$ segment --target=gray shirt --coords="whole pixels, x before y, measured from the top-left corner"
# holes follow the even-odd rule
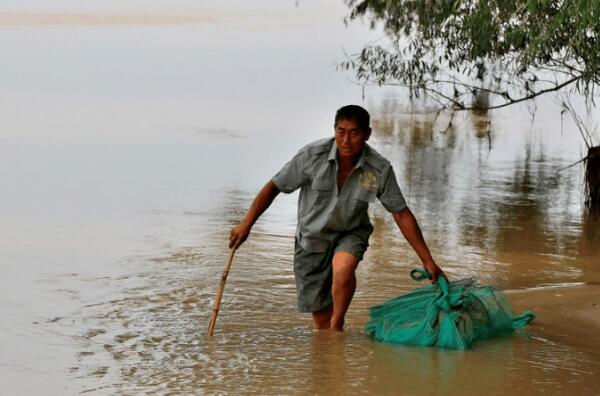
[[[290,193],[300,188],[298,207],[298,223],[296,236],[301,246],[308,251],[317,252],[325,251],[333,237],[341,232],[352,232],[367,241],[373,230],[367,211],[369,203],[378,198],[386,209],[392,213],[398,212],[407,207],[405,200],[397,183],[393,169],[388,160],[366,144],[357,163],[339,192],[337,185],[337,146],[333,137],[313,142],[304,147],[271,179],[279,190],[285,193]]]

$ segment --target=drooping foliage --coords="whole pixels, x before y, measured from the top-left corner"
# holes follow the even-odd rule
[[[387,84],[407,86],[412,97],[426,93],[446,108],[461,109],[476,108],[473,99],[478,93],[485,92],[495,98],[485,107],[496,108],[527,100],[544,93],[568,87],[577,90],[591,99],[600,80],[600,0],[353,0],[347,0],[350,10],[346,22],[364,17],[372,27],[382,26],[386,34],[385,42],[371,43],[341,63],[341,67],[355,70],[358,79],[363,83]]]
[[[386,34],[383,40],[367,45],[357,54],[350,54],[340,67],[354,70],[361,84],[396,85],[407,87],[411,98],[425,96],[438,104],[439,109],[464,110],[489,110],[527,101],[550,92],[560,92],[563,106],[571,113],[588,149],[588,155],[582,160],[586,167],[586,206],[600,210],[600,156],[595,142],[596,131],[585,125],[568,100],[569,94],[576,93],[585,95],[588,115],[595,106],[595,92],[600,82],[600,0],[346,0],[350,10],[346,23],[359,18],[365,18],[372,28],[382,27]]]

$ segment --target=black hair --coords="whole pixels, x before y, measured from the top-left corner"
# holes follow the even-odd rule
[[[356,121],[360,129],[367,131],[370,126],[370,117],[369,113],[365,109],[360,106],[356,105],[347,105],[338,109],[335,116],[334,127],[336,127],[339,120],[343,119]]]

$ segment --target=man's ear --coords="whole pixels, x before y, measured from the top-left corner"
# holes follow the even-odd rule
[[[367,135],[365,140],[368,140],[370,137],[372,131],[371,127],[368,127],[367,131]]]

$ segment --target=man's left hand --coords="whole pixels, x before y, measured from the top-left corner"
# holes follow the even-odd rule
[[[430,273],[432,277],[431,282],[433,284],[437,284],[437,280],[438,276],[442,276],[444,278],[448,281],[447,277],[440,267],[435,263],[435,262],[431,261],[423,264],[423,267]]]

